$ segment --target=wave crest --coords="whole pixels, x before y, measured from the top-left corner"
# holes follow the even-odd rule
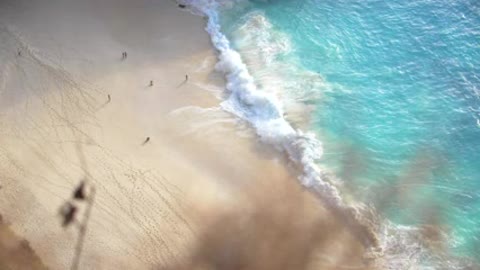
[[[227,80],[227,89],[231,95],[221,104],[224,109],[251,123],[262,141],[273,145],[278,149],[287,153],[290,159],[296,164],[302,167],[303,173],[300,179],[301,183],[317,192],[333,206],[337,208],[343,208],[344,204],[336,188],[322,178],[321,172],[314,161],[319,159],[322,153],[321,142],[317,140],[313,134],[296,130],[285,120],[282,105],[274,95],[259,91],[253,78],[250,74],[239,53],[232,49],[229,41],[221,31],[218,10],[220,6],[219,2],[209,0],[199,1],[189,0],[185,3],[192,7],[193,12],[207,17],[206,31],[210,34],[212,43],[217,50],[219,60],[215,68],[224,74]],[[238,1],[222,2],[222,5],[234,3]]]

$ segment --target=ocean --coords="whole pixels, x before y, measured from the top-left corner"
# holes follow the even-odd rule
[[[223,108],[251,124],[261,140],[288,154],[293,163],[303,168],[304,173],[299,179],[302,184],[336,207],[356,205],[373,210],[382,224],[378,228],[383,257],[388,261],[384,268],[395,269],[465,269],[469,263],[480,259],[480,129],[480,0],[423,0],[411,1],[377,0],[239,0],[233,1],[191,0],[196,12],[208,17],[207,29],[220,58],[216,68],[226,76],[228,97],[222,104]]]

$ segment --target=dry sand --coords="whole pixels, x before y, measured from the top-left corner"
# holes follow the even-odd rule
[[[314,197],[297,184],[295,170],[281,154],[257,141],[249,128],[221,110],[218,105],[224,93],[222,76],[212,69],[216,59],[207,35],[203,30],[204,20],[176,7],[175,2],[164,0],[45,0],[41,1],[12,0],[0,2],[0,212],[15,236],[25,238],[48,269],[67,269],[71,267],[79,234],[76,226],[62,228],[59,209],[71,196],[79,181],[86,180],[96,191],[80,262],[80,269],[365,269],[368,262],[362,258],[363,248],[354,236],[329,214]],[[77,217],[81,221],[86,209],[85,202],[75,202],[80,210]],[[129,53],[127,59],[122,60],[122,51]],[[32,267],[13,266],[13,269],[28,269]],[[0,249],[6,240],[0,236]],[[184,82],[187,73],[190,80]]]

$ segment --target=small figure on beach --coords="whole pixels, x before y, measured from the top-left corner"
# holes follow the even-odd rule
[[[63,218],[62,226],[65,227],[66,227],[72,223],[75,219],[76,214],[78,209],[77,208],[76,206],[71,203],[68,202],[62,207],[60,215],[61,214]]]
[[[145,141],[141,144],[144,145],[150,141],[150,137],[146,137]]]
[[[21,50],[19,49],[17,53],[18,56],[21,56],[22,54]]]
[[[185,76],[185,82],[187,82],[189,78],[187,74]]]
[[[79,200],[85,200],[87,196],[86,195],[86,188],[85,181],[82,181],[76,188],[73,194],[73,198]]]
[[[107,103],[110,103],[111,101],[111,97],[109,93],[107,96]]]
[[[149,86],[152,87],[153,85],[153,80],[151,80]]]
[[[127,57],[127,52],[122,52],[122,59],[126,59]]]

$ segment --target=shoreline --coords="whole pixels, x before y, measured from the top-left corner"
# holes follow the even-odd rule
[[[15,26],[15,33],[0,32],[9,42],[1,46],[2,71],[1,148],[1,174],[6,180],[2,182],[0,212],[11,225],[12,230],[28,240],[43,262],[51,269],[65,269],[70,266],[77,234],[74,228],[61,229],[58,210],[71,196],[72,191],[82,179],[87,179],[97,192],[80,263],[82,269],[124,269],[198,269],[223,263],[232,266],[241,263],[257,269],[301,269],[320,265],[324,269],[336,269],[336,264],[360,265],[365,269],[372,269],[363,257],[362,247],[351,233],[325,210],[310,193],[300,186],[286,156],[259,142],[251,129],[220,108],[218,96],[223,96],[224,81],[213,69],[216,57],[204,28],[202,19],[180,10],[170,1],[155,3],[104,0],[99,5],[92,1],[37,2],[38,6],[25,6],[25,1],[6,1],[1,23]],[[225,262],[224,252],[236,255]],[[16,36],[22,37],[26,44],[19,46]],[[330,259],[318,261],[314,258],[319,254]],[[129,54],[123,61],[120,56],[125,49]],[[182,84],[186,72],[189,76],[188,82]],[[22,53],[15,55],[20,46]]]
[[[227,86],[231,96],[222,102],[222,108],[250,124],[264,143],[279,148],[279,154],[288,155],[290,162],[303,167],[303,172],[294,173],[303,185],[312,192],[315,196],[343,225],[347,225],[359,237],[359,241],[365,243],[364,247],[371,247],[372,251],[367,248],[366,257],[376,258],[378,263],[386,267],[398,267],[395,262],[388,262],[387,257],[400,261],[408,260],[408,247],[401,251],[395,249],[398,244],[395,240],[389,239],[392,234],[396,235],[396,241],[408,242],[424,251],[418,258],[438,255],[438,247],[431,238],[438,237],[439,229],[432,226],[424,226],[411,229],[393,225],[375,213],[375,209],[361,206],[357,207],[355,203],[345,203],[338,193],[335,186],[330,186],[329,178],[336,177],[328,172],[319,172],[315,170],[319,165],[304,160],[313,160],[310,151],[296,145],[299,140],[306,139],[307,144],[311,143],[316,146],[315,140],[308,142],[310,138],[305,138],[302,130],[294,130],[297,136],[293,136],[288,130],[293,125],[282,116],[282,105],[278,105],[275,97],[257,91],[255,82],[244,62],[243,56],[229,46],[229,41],[220,30],[219,18],[216,3],[196,3],[195,1],[183,0],[193,6],[195,14],[203,14],[208,20],[206,29],[209,33],[217,50],[219,61],[217,65],[227,78]],[[443,254],[444,260],[453,260],[460,265],[460,259],[450,254]],[[265,110],[269,113],[276,110],[278,111],[277,115],[266,115],[258,111]],[[402,262],[406,264],[419,263],[417,258],[412,262]],[[278,121],[278,117],[286,121],[286,125]],[[292,137],[296,137],[293,143],[289,143]],[[268,132],[262,125],[267,125]],[[468,262],[464,265],[469,265],[474,262]],[[271,125],[272,120],[277,124]]]

